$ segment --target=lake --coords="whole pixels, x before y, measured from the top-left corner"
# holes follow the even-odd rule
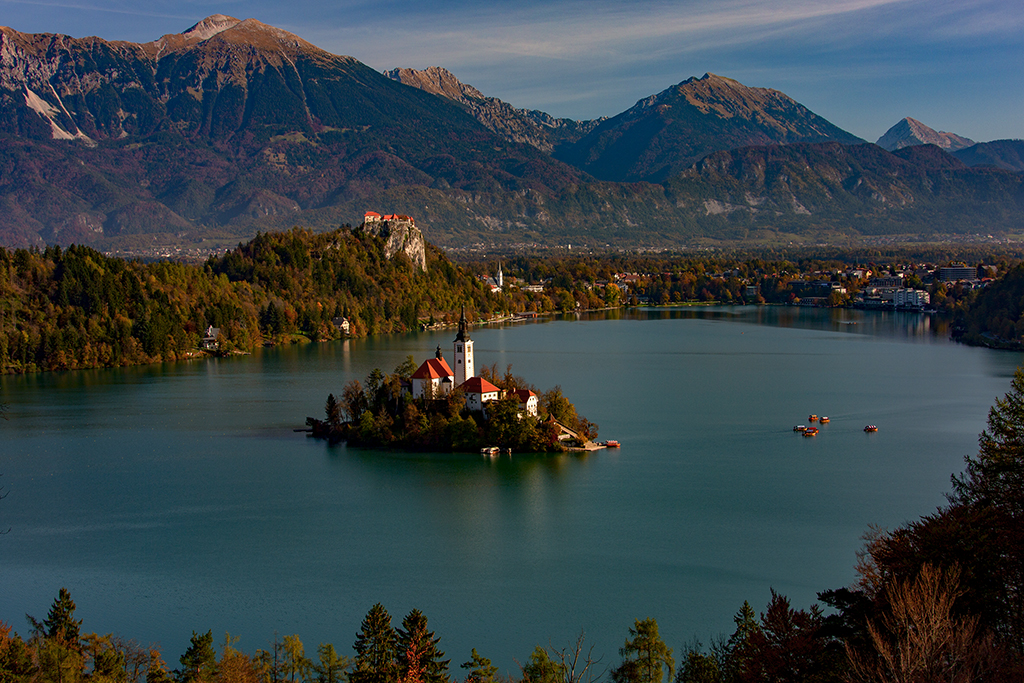
[[[268,647],[275,635],[299,634],[310,656],[322,641],[349,655],[363,616],[376,601],[385,604],[396,626],[412,607],[425,612],[458,676],[473,647],[512,674],[538,644],[566,646],[581,630],[610,666],[635,619],[654,617],[669,647],[733,631],[732,617],[745,600],[763,611],[773,588],[806,609],[819,591],[851,584],[861,537],[872,523],[889,528],[934,511],[977,440],[994,399],[1005,393],[1021,354],[956,345],[935,320],[914,314],[765,307],[620,310],[565,320],[472,329],[477,365],[507,366],[543,390],[559,384],[578,410],[624,447],[587,454],[486,459],[474,454],[410,454],[332,447],[292,431],[309,415],[321,417],[326,396],[377,367],[390,371],[411,354],[421,363],[439,344],[450,361],[455,330],[268,349],[252,356],[140,367],[0,377],[10,421],[0,422],[0,482],[10,494],[0,502],[0,581],[0,617],[26,636],[25,612],[42,619],[61,585],[71,590],[85,632],[114,633],[159,646],[173,669],[194,631],[238,635],[244,652]],[[791,429],[813,412],[832,418],[816,438],[803,438]]]

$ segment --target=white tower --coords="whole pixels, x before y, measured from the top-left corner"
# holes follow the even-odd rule
[[[500,261],[499,260],[496,282],[497,286],[500,291],[503,287],[503,275]]]
[[[463,307],[457,335],[454,341],[454,384],[457,388],[468,379],[475,376],[473,348],[473,342],[470,338],[468,332],[469,325]]]

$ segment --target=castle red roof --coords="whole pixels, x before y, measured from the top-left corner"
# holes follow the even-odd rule
[[[500,392],[499,388],[483,378],[477,376],[469,378],[459,387],[466,393],[472,393],[481,394],[485,393]]]
[[[454,373],[444,359],[432,358],[423,362],[423,363],[410,378],[415,379],[435,379],[449,377],[453,377]]]

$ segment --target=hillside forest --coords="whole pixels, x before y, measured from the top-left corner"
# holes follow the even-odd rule
[[[352,336],[401,332],[456,323],[462,306],[475,323],[518,313],[566,313],[631,305],[728,304],[795,304],[831,283],[835,291],[817,305],[848,306],[872,275],[904,273],[908,286],[929,289],[933,309],[956,318],[965,330],[968,310],[980,295],[998,330],[975,322],[963,339],[977,343],[991,342],[993,336],[1019,340],[1022,310],[1003,310],[1021,298],[987,297],[983,290],[933,280],[932,269],[955,258],[988,262],[994,275],[1009,273],[1021,255],[972,249],[935,252],[933,263],[916,262],[906,253],[822,251],[656,255],[636,254],[513,256],[501,261],[507,275],[505,288],[497,292],[484,281],[495,274],[496,259],[456,264],[437,248],[426,243],[427,271],[418,270],[403,253],[387,258],[382,237],[344,227],[322,234],[299,228],[279,233],[265,233],[201,264],[166,261],[148,262],[111,257],[85,246],[0,250],[0,370],[9,373],[120,366],[187,359],[208,353],[199,347],[208,328],[218,329],[217,354],[248,353],[263,345],[335,339],[344,335],[336,321],[346,319]]]

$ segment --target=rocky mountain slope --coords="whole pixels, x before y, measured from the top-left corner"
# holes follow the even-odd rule
[[[360,223],[365,210],[411,215],[428,240],[446,248],[476,245],[561,244],[676,247],[696,240],[781,235],[814,239],[823,231],[846,234],[921,233],[1012,230],[1023,221],[1021,175],[991,168],[970,169],[935,147],[913,147],[894,155],[874,145],[851,145],[855,139],[780,93],[709,75],[679,84],[588,131],[484,97],[441,69],[396,74],[412,88],[351,58],[330,54],[291,34],[255,21],[215,15],[182,33],[139,44],[0,29],[0,244],[87,243],[102,249],[152,253],[160,245],[232,245],[257,233],[299,225],[319,230]],[[594,175],[641,181],[625,183],[594,179]]]
[[[710,153],[752,145],[835,141],[845,143],[862,142],[859,138],[840,129],[780,92],[769,89],[747,87],[734,80],[706,73],[702,78],[691,78],[639,102],[632,108],[603,122],[579,141],[556,150],[555,156],[604,180],[625,181],[645,180],[658,182],[680,172]]]
[[[385,72],[386,76],[402,83],[460,103],[481,123],[490,130],[511,141],[528,144],[549,154],[557,145],[575,142],[595,128],[605,118],[583,121],[553,117],[541,111],[519,109],[497,98],[485,96],[474,87],[463,83],[452,73],[442,67],[431,67],[422,71],[406,68],[398,68]]]
[[[401,85],[352,58],[329,54],[296,36],[255,21],[216,15],[181,33],[142,45],[0,29],[0,200],[0,233],[6,243],[107,240],[151,231],[191,238],[210,231],[243,236],[301,221],[317,227],[335,226],[361,216],[369,207],[447,222],[454,229],[482,225],[473,205],[497,205],[500,213],[514,213],[525,192],[551,193],[581,180],[584,175],[527,145],[511,144],[483,127],[456,103]],[[427,188],[437,190],[438,202],[422,200]],[[395,187],[420,189],[395,193]]]
[[[931,144],[951,152],[966,148],[976,144],[972,140],[952,133],[937,131],[914,119],[908,117],[903,119],[888,130],[876,143],[887,150],[892,151],[918,145]]]

